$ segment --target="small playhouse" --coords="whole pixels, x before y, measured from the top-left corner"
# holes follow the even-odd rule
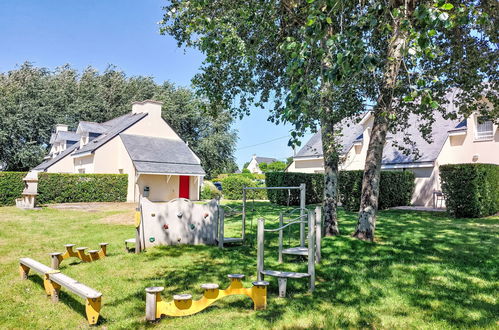
[[[36,196],[38,195],[37,191],[38,185],[38,172],[34,171],[30,171],[23,179],[24,183],[24,188],[22,193],[22,197],[16,199],[16,207],[24,209],[34,209],[36,204]]]

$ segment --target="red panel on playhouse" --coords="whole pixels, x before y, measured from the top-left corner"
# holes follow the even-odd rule
[[[179,185],[179,197],[189,199],[189,176],[180,176]]]

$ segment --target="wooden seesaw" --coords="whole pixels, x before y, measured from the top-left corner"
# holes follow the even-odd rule
[[[204,290],[203,297],[196,301],[192,301],[192,295],[186,294],[174,295],[173,301],[169,302],[162,301],[160,293],[164,290],[164,287],[150,287],[146,288],[146,321],[155,321],[163,316],[181,317],[195,314],[205,309],[218,300],[224,297],[232,295],[245,295],[253,300],[255,310],[262,310],[266,308],[267,300],[267,287],[270,282],[262,281],[257,281],[252,283],[254,287],[248,288],[244,288],[242,284],[243,274],[229,274],[228,276],[231,282],[228,288],[224,290],[220,290],[218,284],[209,283],[200,285]]]
[[[50,253],[52,262],[51,266],[55,269],[58,269],[61,262],[66,259],[73,257],[78,258],[84,262],[89,262],[97,260],[104,258],[107,254],[107,247],[108,243],[100,243],[100,250],[88,250],[89,255],[85,254],[86,247],[77,247],[76,252],[72,249],[76,244],[66,244],[65,246],[66,250],[65,253],[58,252]]]

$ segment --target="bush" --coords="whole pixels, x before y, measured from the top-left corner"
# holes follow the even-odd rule
[[[415,178],[413,173],[409,171],[382,171],[380,181],[380,189],[378,201],[378,209],[384,209],[392,207],[409,205],[415,184]],[[339,200],[344,208],[349,211],[357,211],[359,210],[362,187],[363,171],[359,170],[356,171],[340,171],[339,176]]]
[[[242,200],[242,195],[243,187],[264,187],[265,185],[261,182],[256,181],[244,176],[238,175],[231,175],[221,180],[222,186],[222,191],[224,198],[232,200]],[[263,200],[267,199],[267,195],[265,190],[249,190],[246,194],[247,199],[254,199]]]
[[[71,174],[49,173],[39,173],[38,195],[38,200],[39,204],[54,203],[83,202],[126,202],[128,179],[126,174]]]
[[[201,199],[205,200],[209,199],[209,200],[213,199],[217,199],[221,197],[222,196],[222,192],[217,189],[217,188],[211,181],[205,180],[202,187],[201,194]]]
[[[310,204],[321,203],[323,199],[324,179],[324,174],[312,174],[288,172],[270,172],[266,174],[266,187],[281,187],[298,186],[302,183],[306,183],[306,204]],[[273,203],[281,205],[288,205],[288,190],[268,190],[267,192],[269,200]],[[300,197],[300,192],[297,188],[289,191],[290,192],[289,201],[289,205],[299,205]]]
[[[27,172],[0,172],[0,206],[15,205],[15,199],[21,197],[22,192],[24,188],[24,183],[22,179],[26,176]]]
[[[445,197],[447,211],[454,216],[459,218],[464,217],[482,217],[495,214],[499,211],[499,166],[494,164],[456,164],[454,165],[444,165],[440,166],[440,174],[442,190]]]

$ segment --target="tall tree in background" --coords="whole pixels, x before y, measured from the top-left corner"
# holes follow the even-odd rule
[[[293,49],[302,38],[301,30],[309,19],[298,1],[258,1],[226,0],[209,2],[201,0],[177,0],[172,2],[165,9],[166,13],[161,28],[162,33],[172,35],[178,42],[179,47],[194,47],[207,55],[200,72],[193,80],[198,90],[214,104],[219,104],[224,108],[230,108],[233,116],[243,116],[249,113],[253,106],[264,108],[271,103],[271,114],[268,119],[278,124],[282,122],[291,122],[296,128],[291,134],[290,144],[299,144],[298,139],[308,129],[315,131],[320,124],[323,144],[325,175],[324,205],[325,211],[325,231],[327,235],[339,234],[336,215],[338,162],[339,158],[336,123],[355,112],[359,111],[360,107],[338,108],[342,100],[336,96],[350,94],[351,104],[360,103],[361,98],[349,92],[353,86],[334,87],[327,76],[323,75],[325,66],[329,65],[327,56],[324,61],[319,58],[309,62],[306,70],[297,69],[298,75],[288,75],[287,71],[295,57]],[[340,93],[332,93],[336,88]]]
[[[68,65],[63,66],[52,72],[44,68],[37,68],[29,63],[25,63],[17,69],[0,75],[0,153],[0,168],[8,170],[27,170],[40,163],[47,150],[51,133],[55,123],[66,123],[74,130],[80,120],[103,122],[130,112],[131,104],[135,100],[155,99],[163,102],[162,116],[201,159],[202,164],[209,177],[235,169],[234,153],[237,136],[231,125],[233,120],[225,110],[217,111],[216,117],[206,110],[211,107],[208,103],[198,97],[187,88],[178,87],[168,82],[158,85],[149,77],[138,76],[129,78],[122,72],[111,66],[101,74],[92,67],[88,67],[80,74]]]
[[[446,107],[452,94],[459,113],[467,116],[476,109],[497,120],[497,31],[494,27],[497,17],[497,5],[490,1],[400,0],[349,1],[339,0],[306,0],[299,7],[308,19],[295,38],[290,38],[284,47],[291,49],[296,59],[288,69],[288,74],[298,78],[310,62],[328,58],[323,68],[325,75],[331,77],[332,92],[337,94],[349,85],[348,92],[365,99],[372,106],[374,121],[370,137],[365,167],[358,223],[354,236],[364,240],[373,240],[378,206],[379,183],[383,148],[389,131],[405,130],[408,125],[418,125],[423,136],[430,142],[434,111],[442,111],[446,117],[456,117],[458,113],[445,113]],[[494,105],[493,109],[487,109],[478,103],[485,95]],[[421,123],[408,123],[409,114],[417,114],[421,119]],[[340,107],[352,107],[351,103],[346,100]],[[323,53],[318,51],[321,45],[325,48]],[[404,141],[410,143],[410,136]]]

